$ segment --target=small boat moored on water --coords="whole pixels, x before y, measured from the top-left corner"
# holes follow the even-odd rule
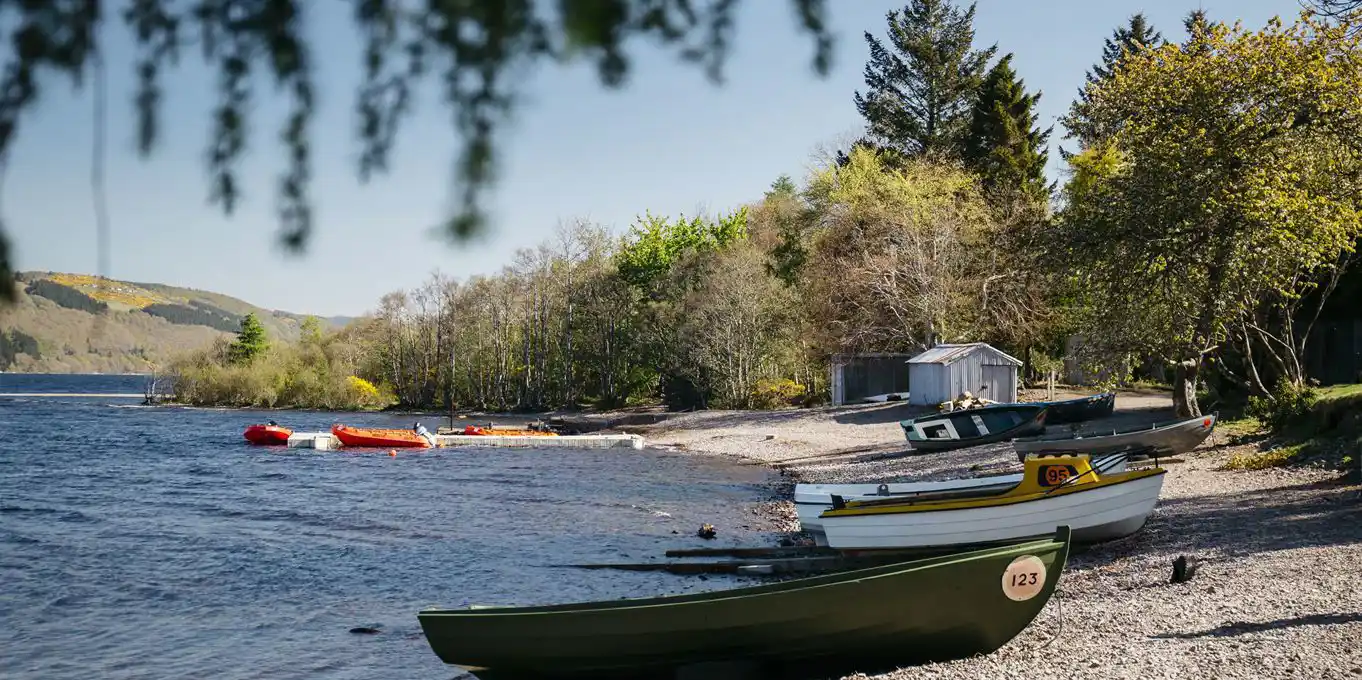
[[[291,429],[283,427],[272,422],[267,424],[252,424],[245,429],[243,436],[250,443],[256,445],[287,445],[289,437],[292,433]]]
[[[1035,541],[749,587],[683,595],[540,606],[421,610],[417,614],[427,642],[443,662],[465,668],[479,678],[568,678],[665,677],[681,669],[733,662],[767,670],[818,669],[833,677],[990,653],[1007,643],[1030,624],[1052,596],[1069,554],[1070,530],[1062,525]]]
[[[1061,401],[1045,402],[1039,402],[1047,407],[1047,424],[1053,425],[1077,423],[1107,417],[1114,413],[1116,392],[1107,392],[1101,394]]]
[[[814,484],[797,483],[794,490],[794,502],[801,528],[813,537],[816,545],[827,546],[827,539],[822,526],[821,513],[833,507],[833,495],[840,496],[844,501],[877,500],[896,498],[909,501],[919,497],[956,491],[1001,492],[1017,486],[1024,478],[1023,472],[998,475],[937,481],[893,483]],[[1091,464],[1100,475],[1127,471],[1128,453],[1122,452],[1092,458]]]
[[[1048,408],[1043,404],[1009,403],[926,415],[899,422],[912,449],[926,451],[939,451],[1004,441],[1018,437],[1043,432]]]
[[[332,434],[346,447],[413,447],[428,448],[432,446],[431,442],[410,430],[398,429],[358,428],[337,424],[331,427]]]
[[[1217,419],[1216,413],[1176,421],[1156,422],[1151,425],[1128,429],[1083,433],[1066,433],[1013,439],[1012,445],[1023,462],[1029,454],[1068,454],[1079,452],[1096,454],[1133,449],[1149,449],[1153,455],[1168,456],[1181,454],[1196,448],[1212,433]]]
[[[1103,474],[1093,468],[1087,455],[1052,457],[1030,457],[1025,460],[1024,478],[1010,488],[957,489],[903,499],[895,498],[848,501],[834,495],[832,508],[819,515],[828,545],[839,550],[931,547],[976,544],[1019,539],[1048,534],[1058,525],[1070,526],[1076,542],[1097,542],[1127,536],[1141,529],[1158,501],[1166,470],[1157,468]]]

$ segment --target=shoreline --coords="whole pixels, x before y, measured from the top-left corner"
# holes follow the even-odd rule
[[[1345,483],[1338,471],[1310,468],[1274,468],[1252,471],[1219,470],[1232,455],[1252,445],[1233,445],[1219,428],[1196,450],[1177,456],[1184,462],[1168,464],[1160,500],[1143,529],[1128,537],[1078,549],[1071,555],[1055,597],[1029,627],[1001,649],[984,657],[913,667],[856,679],[905,680],[924,678],[1146,678],[1159,677],[1362,678],[1362,582],[1356,576],[1356,565],[1362,562],[1362,487]],[[968,477],[1019,471],[1021,467],[1009,443],[909,456],[899,423],[912,409],[902,402],[778,411],[709,411],[675,414],[660,423],[622,428],[644,436],[651,447],[766,466],[780,474],[771,491],[779,499],[756,504],[769,523],[798,531],[791,498],[795,482],[898,481]],[[1165,392],[1120,390],[1114,415],[1096,423],[1103,427],[1134,425],[1170,418],[1173,404]],[[1170,584],[1173,559],[1185,555],[1201,565],[1188,583]]]

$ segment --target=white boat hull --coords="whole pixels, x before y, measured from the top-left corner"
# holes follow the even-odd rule
[[[1003,541],[1051,533],[1060,525],[1070,525],[1075,541],[1094,542],[1123,537],[1139,530],[1157,503],[1165,474],[1158,474],[1110,485],[1013,504],[935,511],[874,514],[821,518],[827,545],[839,549],[913,548]]]
[[[887,486],[889,495],[906,495],[979,488],[994,485],[1004,488],[1022,482],[1022,473],[993,476],[937,481],[881,484],[873,483],[843,484],[797,484],[794,493],[794,500],[801,529],[812,534],[817,545],[826,545],[826,538],[823,534],[821,513],[832,507],[832,495],[840,495],[846,501],[883,499],[887,495],[877,492],[881,486]],[[1092,463],[1099,473],[1117,473],[1127,471],[1126,456],[1118,455],[1112,460],[1099,456],[1092,459]]]

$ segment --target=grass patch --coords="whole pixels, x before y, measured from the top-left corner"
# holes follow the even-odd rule
[[[1259,470],[1289,465],[1298,458],[1305,447],[1304,443],[1262,451],[1246,452],[1233,455],[1220,469],[1225,470]]]
[[[1263,446],[1266,450],[1236,454],[1221,468],[1231,470],[1255,470],[1286,466],[1312,466],[1358,473],[1358,463],[1362,461],[1362,384],[1345,384],[1313,389],[1308,396],[1289,408],[1272,414],[1272,421],[1246,417],[1223,422],[1223,426],[1232,439],[1242,443],[1257,436],[1265,439]]]
[[[1232,443],[1238,443],[1243,440],[1268,435],[1268,428],[1261,420],[1253,416],[1242,416],[1237,418],[1221,420],[1216,424],[1216,429],[1229,437]]]
[[[1362,384],[1344,384],[1322,387],[1317,389],[1318,396],[1321,401],[1328,401],[1349,399],[1356,398],[1362,398]]]

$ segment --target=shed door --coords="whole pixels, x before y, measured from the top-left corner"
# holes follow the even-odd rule
[[[1011,402],[1015,400],[1012,383],[1014,373],[1011,366],[1003,366],[983,365],[982,370],[983,386],[987,388],[976,395],[1000,402]]]

